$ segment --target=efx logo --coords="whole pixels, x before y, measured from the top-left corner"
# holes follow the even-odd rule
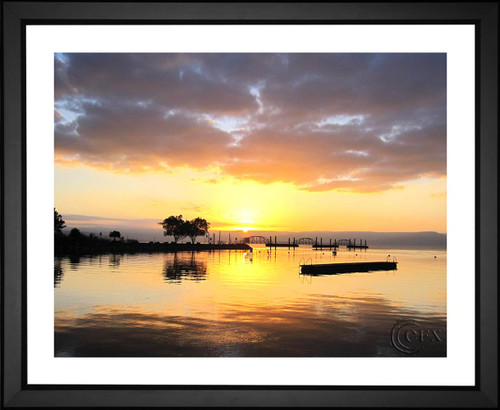
[[[415,354],[424,349],[426,343],[440,343],[444,342],[445,330],[441,329],[435,329],[423,328],[418,321],[410,319],[404,319],[396,322],[391,331],[391,344],[399,351],[406,354]]]

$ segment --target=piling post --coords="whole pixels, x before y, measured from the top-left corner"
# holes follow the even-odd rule
[[[315,245],[317,248],[318,243],[318,239],[316,236],[315,241]]]
[[[290,238],[288,238],[288,249],[290,249]]]
[[[269,241],[269,243],[270,247],[269,245],[270,249],[272,246],[272,236],[270,236]]]
[[[275,251],[277,247],[277,236],[275,236]]]
[[[320,238],[320,246],[321,250],[323,247],[322,242],[322,238]]]

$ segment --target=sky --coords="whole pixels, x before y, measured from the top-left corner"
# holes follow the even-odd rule
[[[198,216],[208,219],[213,230],[242,231],[429,231],[446,232],[446,55],[439,53],[320,53],[275,54],[235,53],[174,54],[70,53],[55,55],[55,100],[54,123],[55,153],[55,206],[62,215],[72,215],[79,224],[108,223],[110,228],[119,221],[149,228],[170,215],[183,215],[187,220]]]

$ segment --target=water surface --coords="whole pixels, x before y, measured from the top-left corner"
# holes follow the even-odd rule
[[[329,250],[315,251],[305,245],[293,250],[256,247],[252,254],[240,251],[190,252],[123,255],[108,255],[74,258],[55,258],[54,282],[55,292],[55,356],[113,357],[204,357],[208,356],[267,357],[343,357],[405,356],[391,344],[391,330],[398,320],[416,320],[420,329],[446,329],[446,251],[432,250],[372,249],[365,251],[349,251],[341,248],[335,257]],[[299,274],[299,262],[303,259],[313,263],[324,263],[366,261],[384,261],[389,254],[399,260],[398,270],[310,277]],[[414,356],[446,356],[446,341],[430,339]]]

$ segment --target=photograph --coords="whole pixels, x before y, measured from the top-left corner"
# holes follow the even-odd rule
[[[498,408],[498,0],[477,2],[264,3],[118,2],[33,2],[5,0],[2,4],[2,208],[0,403],[5,408],[58,407],[160,408],[175,407]]]
[[[296,358],[447,357],[447,54],[443,52],[259,52],[54,52],[54,78],[54,354],[55,358],[207,357]]]

